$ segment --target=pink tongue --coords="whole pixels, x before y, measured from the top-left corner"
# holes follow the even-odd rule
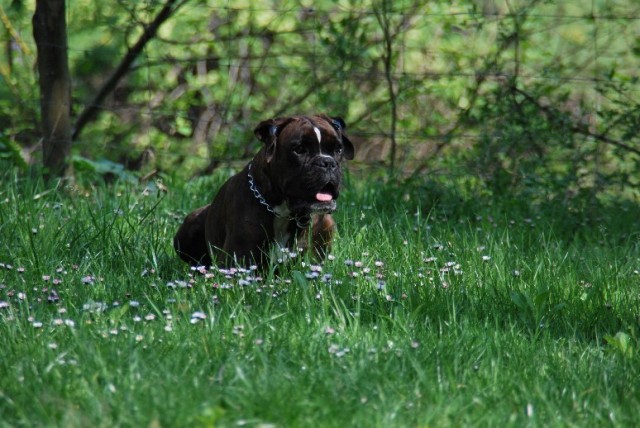
[[[316,194],[316,198],[318,201],[325,202],[331,201],[333,198],[331,194],[325,193],[321,193],[321,192]]]

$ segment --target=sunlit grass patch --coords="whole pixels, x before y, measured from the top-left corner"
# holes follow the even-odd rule
[[[638,404],[638,296],[640,256],[637,235],[623,233],[625,224],[569,236],[554,226],[554,218],[543,211],[521,217],[495,207],[455,213],[437,205],[429,211],[415,199],[401,204],[386,195],[384,186],[360,196],[356,188],[346,193],[337,215],[340,231],[331,255],[324,261],[314,260],[294,249],[283,251],[273,270],[189,268],[174,256],[170,240],[193,196],[151,195],[134,185],[96,188],[89,194],[44,193],[36,184],[7,182],[6,202],[1,204],[0,279],[0,410],[7,423],[51,425],[134,425],[237,424],[406,426],[411,425],[634,424]]]

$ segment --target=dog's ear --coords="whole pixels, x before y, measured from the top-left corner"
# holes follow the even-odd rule
[[[254,130],[254,135],[262,142],[266,144],[270,144],[275,137],[276,139],[278,131],[275,119],[269,119],[259,123]]]
[[[346,127],[345,123],[343,119],[339,117],[330,117],[330,122],[335,130],[338,132],[341,137],[344,148],[344,155],[346,159],[351,160],[354,158],[355,150],[353,144],[345,133]]]
[[[270,162],[275,154],[276,148],[277,138],[283,128],[290,120],[290,118],[278,118],[274,119],[269,119],[259,123],[254,130],[255,137],[266,145],[267,162]]]

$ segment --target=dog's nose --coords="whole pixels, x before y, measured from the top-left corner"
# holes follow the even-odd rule
[[[320,157],[316,157],[312,163],[315,167],[321,168],[327,170],[332,170],[338,167],[337,163],[334,158],[327,156],[318,156]]]

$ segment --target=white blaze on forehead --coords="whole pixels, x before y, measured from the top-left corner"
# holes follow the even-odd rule
[[[322,153],[321,134],[321,133],[320,129],[315,126],[313,126],[313,128],[316,134],[318,140],[320,156],[325,157],[329,157],[331,156]]]

